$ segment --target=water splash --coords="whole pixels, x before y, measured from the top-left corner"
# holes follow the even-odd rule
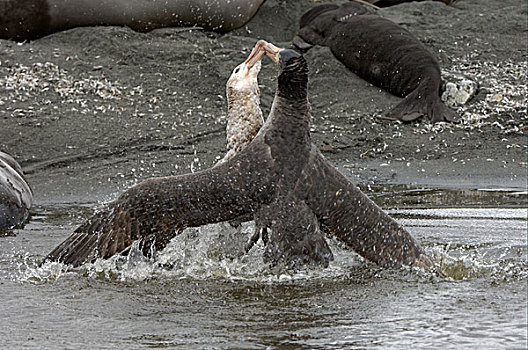
[[[19,282],[40,283],[49,283],[61,278],[68,278],[76,275],[80,277],[125,282],[159,279],[185,279],[239,281],[252,281],[266,283],[279,283],[313,279],[348,278],[352,275],[375,275],[380,268],[369,263],[333,239],[328,240],[336,258],[326,269],[316,266],[305,266],[293,269],[282,266],[271,267],[263,261],[264,245],[259,241],[247,255],[243,250],[254,230],[254,222],[244,222],[234,228],[229,222],[188,229],[173,239],[163,251],[158,253],[152,258],[145,258],[135,242],[127,256],[115,256],[106,260],[99,259],[93,263],[74,268],[60,263],[48,262],[39,267],[36,258],[28,256],[15,263],[13,279]]]
[[[490,259],[490,252],[473,247],[462,246],[453,249],[448,246],[446,247],[436,246],[432,251],[433,259],[438,267],[439,272],[447,279],[457,281],[480,278],[489,280],[491,284],[497,284],[523,280],[528,277],[528,269],[525,262],[515,258],[515,256],[524,254],[521,247],[514,247],[506,248],[504,253],[496,259]]]
[[[335,258],[327,268],[309,266],[295,269],[287,269],[283,266],[271,267],[263,261],[264,246],[261,241],[246,254],[244,248],[254,230],[254,222],[246,222],[238,224],[223,223],[188,229],[173,239],[167,247],[152,259],[144,257],[135,243],[127,256],[119,256],[74,268],[58,263],[48,263],[38,266],[41,257],[28,253],[26,247],[14,247],[12,252],[2,260],[8,262],[9,279],[24,283],[52,283],[58,279],[71,278],[84,278],[123,282],[133,282],[153,280],[189,279],[229,281],[251,281],[261,283],[288,283],[302,280],[349,279],[358,283],[367,283],[371,280],[381,278],[428,282],[485,279],[496,284],[527,279],[528,271],[526,264],[526,218],[524,209],[504,208],[439,208],[433,209],[401,209],[388,211],[422,242],[437,266],[437,273],[426,273],[409,269],[385,270],[366,261],[333,238],[328,239]],[[41,224],[43,229],[50,230],[49,220],[36,220],[28,226]],[[53,210],[46,215],[53,218],[56,214]]]

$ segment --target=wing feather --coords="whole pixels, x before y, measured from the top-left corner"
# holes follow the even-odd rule
[[[299,181],[298,196],[306,201],[323,225],[334,235],[363,257],[381,266],[392,267],[407,265],[428,268],[432,266],[432,262],[418,242],[400,225],[364,194],[326,160],[314,146],[312,151],[313,161],[305,170]]]
[[[237,155],[231,161],[197,173],[170,177],[149,179],[126,191],[114,201],[110,203],[80,226],[63,242],[47,255],[44,261],[56,261],[77,266],[87,262],[92,262],[98,258],[108,258],[113,255],[125,252],[135,240],[141,240],[141,246],[144,253],[162,249],[178,232],[187,227],[194,227],[221,221],[231,220],[254,211],[259,203],[269,201],[273,192],[272,186],[273,182],[270,176],[260,176],[264,173],[271,173],[269,167],[272,162],[266,154],[263,143],[255,142],[247,147],[248,152]],[[264,156],[254,157],[255,152]]]

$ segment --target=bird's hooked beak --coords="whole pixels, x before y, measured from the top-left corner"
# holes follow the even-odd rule
[[[255,46],[250,54],[244,63],[247,67],[247,71],[246,75],[249,75],[249,72],[257,62],[261,60],[264,54],[264,51],[263,51],[261,46],[257,43],[257,45]]]
[[[280,48],[274,45],[263,40],[262,40],[257,43],[263,42],[260,44],[265,55],[269,57],[274,63],[278,65],[280,60],[280,54],[279,56],[280,51],[285,50],[282,48]]]
[[[263,55],[268,56],[275,64],[279,64],[279,53],[282,49],[274,45],[263,40],[259,40],[248,57],[244,63],[248,66],[249,71],[258,61],[262,59]]]

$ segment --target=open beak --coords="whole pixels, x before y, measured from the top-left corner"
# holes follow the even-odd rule
[[[255,46],[250,54],[244,63],[245,63],[249,71],[257,62],[261,60],[264,54],[264,50],[262,49],[262,45],[259,45],[260,41],[255,45]]]
[[[279,64],[279,53],[282,49],[274,45],[263,40],[259,40],[245,62],[249,69],[251,69],[257,61],[261,60],[264,55],[268,56],[275,64]]]
[[[262,51],[263,49],[265,55],[269,57],[274,63],[278,65],[280,56],[279,57],[279,52],[283,50],[283,49],[276,46],[270,43],[260,40],[264,42],[260,45],[262,45]]]

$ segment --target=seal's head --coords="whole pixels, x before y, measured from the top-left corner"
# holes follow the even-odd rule
[[[300,23],[300,28],[298,34],[293,38],[292,43],[301,50],[308,50],[314,45],[320,45],[325,46],[327,37],[331,36],[338,23],[344,23],[353,21],[356,16],[364,15],[370,13],[368,9],[360,4],[354,2],[350,2],[339,6],[332,4],[324,4],[314,7],[301,16]]]

